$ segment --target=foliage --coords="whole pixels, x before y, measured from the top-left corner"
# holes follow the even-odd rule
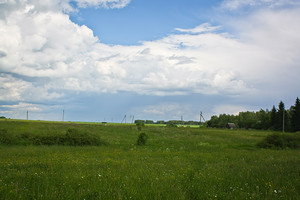
[[[140,122],[136,123],[136,124],[138,131],[141,131],[142,129],[145,125],[143,122]]]
[[[159,120],[155,122],[152,120],[135,120],[135,124],[139,123],[152,124],[173,124],[188,125],[200,125],[200,122],[198,121],[190,121],[174,120],[165,121],[163,120]],[[201,122],[201,126],[203,123],[204,122]]]
[[[268,148],[283,149],[288,148],[295,149],[300,148],[300,133],[286,134],[288,133],[283,134],[275,133],[271,135],[269,135],[265,138],[259,143],[258,144],[259,147],[264,148]]]
[[[219,115],[219,117],[215,115],[210,118],[212,119],[206,122],[208,127],[225,128],[228,123],[236,123],[234,124],[239,125],[239,118],[237,116],[231,115],[230,115],[223,114]]]
[[[12,144],[14,140],[14,136],[13,135],[9,135],[8,132],[8,130],[6,129],[0,129],[0,144],[3,144],[8,145]]]
[[[80,146],[89,145],[96,146],[101,145],[106,143],[102,141],[101,141],[99,137],[95,134],[90,133],[86,132],[81,132],[77,129],[73,128],[69,128],[66,133],[65,137],[65,141],[64,144],[76,146]]]
[[[300,102],[299,98],[297,98],[294,106],[291,107],[291,130],[295,132],[298,131],[300,131]]]
[[[174,128],[178,127],[176,124],[172,123],[169,123],[165,126],[170,128]]]
[[[147,137],[146,133],[143,132],[139,134],[138,137],[136,144],[142,146],[140,145],[145,145],[148,138],[148,135]]]
[[[97,146],[107,144],[103,141],[97,135],[92,133],[80,131],[74,128],[68,128],[65,134],[59,134],[50,131],[46,134],[38,134],[26,131],[19,134],[15,134],[11,133],[6,129],[0,129],[0,144],[11,145],[62,145],[83,146],[88,145]]]
[[[212,116],[206,123],[208,127],[225,128],[227,123],[235,123],[238,128],[251,129],[271,130],[280,131],[285,131],[289,132],[290,131],[295,132],[300,130],[300,101],[297,97],[295,105],[288,110],[286,110],[283,102],[281,100],[278,106],[278,110],[274,105],[270,112],[267,108],[266,110],[261,109],[260,111],[256,112],[252,112],[248,111],[244,112],[241,112],[237,115],[232,115],[222,114],[218,116]]]

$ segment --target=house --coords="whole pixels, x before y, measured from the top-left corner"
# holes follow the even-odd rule
[[[237,128],[235,127],[237,126],[233,123],[227,123],[226,126],[226,128],[231,129]]]

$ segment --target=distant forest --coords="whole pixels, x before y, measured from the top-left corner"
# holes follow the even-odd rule
[[[266,110],[261,109],[260,111],[254,112],[246,111],[248,112],[241,112],[237,115],[222,114],[218,116],[215,115],[211,117],[211,119],[205,122],[193,121],[169,120],[171,121],[159,121],[155,122],[152,120],[135,120],[135,123],[154,124],[159,124],[190,125],[203,125],[209,127],[222,128],[226,128],[228,123],[235,123],[236,128],[249,129],[273,130],[278,131],[282,131],[293,132],[300,131],[300,101],[298,97],[297,98],[295,104],[286,110],[284,104],[281,100],[277,109],[274,105],[271,110],[266,109]]]
[[[293,132],[300,131],[300,102],[298,96],[295,103],[296,104],[286,110],[283,102],[281,100],[277,109],[274,105],[271,111],[262,109],[257,112],[251,112],[249,111],[245,112],[241,112],[237,115],[232,115],[222,114],[218,116],[212,116],[210,120],[205,122],[208,127],[225,128],[228,123],[235,123],[236,127],[241,128],[248,129],[252,129],[273,130],[280,131],[285,130],[283,131]]]
[[[159,120],[155,122],[152,120],[135,120],[136,125],[137,124],[139,123],[150,124],[165,124],[169,125],[167,124],[183,125],[200,125],[200,123],[199,121],[191,121],[175,120],[166,121],[162,120]],[[202,122],[201,122],[202,125],[204,123]]]

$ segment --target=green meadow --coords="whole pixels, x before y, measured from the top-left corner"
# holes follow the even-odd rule
[[[147,199],[236,199],[300,199],[300,149],[264,149],[257,147],[258,143],[273,132],[267,131],[245,130],[231,130],[207,128],[185,127],[144,126],[139,131],[136,125],[59,122],[9,120],[0,120],[0,128],[2,132],[2,142],[4,137],[11,137],[10,144],[0,144],[0,199],[106,199],[134,199],[138,200]],[[48,138],[52,135],[65,137],[69,129],[76,130],[80,133],[90,133],[97,136],[102,142],[95,145],[48,145],[28,144],[25,139],[41,136]],[[144,132],[149,137],[145,145],[135,145],[140,132]],[[25,138],[22,143],[20,138]]]

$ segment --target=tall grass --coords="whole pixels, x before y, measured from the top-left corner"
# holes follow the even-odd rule
[[[0,127],[17,136],[25,132],[32,134],[66,134],[66,130],[75,128],[82,132],[86,131],[97,134],[108,145],[96,146],[38,146],[8,145],[0,146],[0,199],[300,199],[300,163],[299,150],[286,149],[282,150],[264,149],[259,148],[255,145],[272,132],[196,128],[143,127],[143,132],[147,132],[148,138],[147,143],[142,146],[136,145],[139,132],[136,126],[107,126],[95,124],[82,124],[31,122],[18,122],[0,121]]]

